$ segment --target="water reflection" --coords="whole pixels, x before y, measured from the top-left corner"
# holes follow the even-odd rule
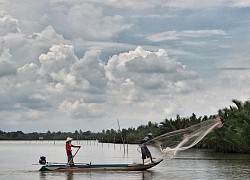
[[[46,180],[46,172],[40,172],[40,180]]]
[[[55,179],[59,178],[60,179],[64,179],[63,176],[64,178],[65,176],[65,180],[73,180],[74,178],[74,173],[75,173],[77,172],[72,172],[68,171],[66,172],[40,172],[40,180]]]
[[[152,170],[149,170],[145,171],[98,171],[78,172],[40,172],[40,180],[56,179],[60,179],[71,180],[82,179],[84,176],[84,179],[118,179],[116,178],[123,179],[127,179],[134,180],[132,179],[141,180],[149,180],[156,179],[161,173]]]
[[[145,180],[150,180],[154,179],[155,172],[150,170],[146,171],[141,172],[142,176],[142,178],[140,179]]]
[[[250,154],[227,154],[217,153],[211,150],[193,149],[187,150],[179,153],[177,159],[166,159],[158,165],[151,169],[143,172],[116,172],[106,171],[72,172],[39,172],[40,166],[32,166],[31,164],[37,161],[41,155],[45,155],[49,162],[61,162],[66,161],[65,154],[65,145],[64,141],[58,142],[54,145],[54,142],[11,142],[0,142],[0,160],[5,163],[0,163],[0,180],[11,179],[42,180],[76,180],[89,179],[100,180],[104,179],[133,180],[170,179],[249,179],[250,175]],[[130,163],[132,162],[141,163],[141,157],[137,150],[138,145],[129,145],[128,155],[124,157],[124,153],[123,146],[108,144],[99,145],[94,143],[88,144],[81,142],[82,147],[83,147],[76,157],[76,162],[91,162],[96,164],[101,163]],[[158,149],[150,148],[151,151],[154,157],[162,157],[162,155]],[[22,154],[29,154],[29,156],[25,156]],[[6,154],[11,154],[11,156],[6,156]]]
[[[66,179],[69,180],[73,180],[73,176],[74,172],[65,172],[66,174]]]

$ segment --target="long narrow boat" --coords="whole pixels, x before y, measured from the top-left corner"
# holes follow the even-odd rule
[[[66,164],[52,164],[46,163],[48,164],[43,165],[39,171],[143,171],[153,167],[159,164],[164,159],[159,159],[159,160],[152,162],[154,163],[144,164],[84,164],[78,163],[73,166],[70,166]]]

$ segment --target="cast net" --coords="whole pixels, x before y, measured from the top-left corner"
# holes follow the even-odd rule
[[[199,142],[209,133],[214,129],[217,127],[222,127],[222,123],[220,118],[218,116],[217,118],[204,121],[197,124],[184,129],[181,129],[167,133],[152,139],[150,142],[152,143],[152,142],[159,146],[161,151],[163,152],[165,157],[167,156],[168,157],[173,158],[176,154],[178,151],[182,151],[191,148],[197,144]]]

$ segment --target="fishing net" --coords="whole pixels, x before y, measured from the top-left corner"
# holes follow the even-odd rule
[[[197,144],[200,141],[209,133],[214,129],[217,127],[222,127],[222,123],[220,118],[218,116],[217,118],[204,121],[197,124],[184,129],[181,129],[164,134],[155,138],[150,141],[152,144],[152,142],[159,146],[161,151],[163,152],[165,157],[166,156],[172,158],[175,156],[178,151],[182,151],[191,148]]]

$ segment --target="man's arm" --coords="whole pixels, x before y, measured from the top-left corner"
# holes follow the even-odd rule
[[[72,145],[72,144],[70,145],[75,148],[80,148],[81,146]]]

